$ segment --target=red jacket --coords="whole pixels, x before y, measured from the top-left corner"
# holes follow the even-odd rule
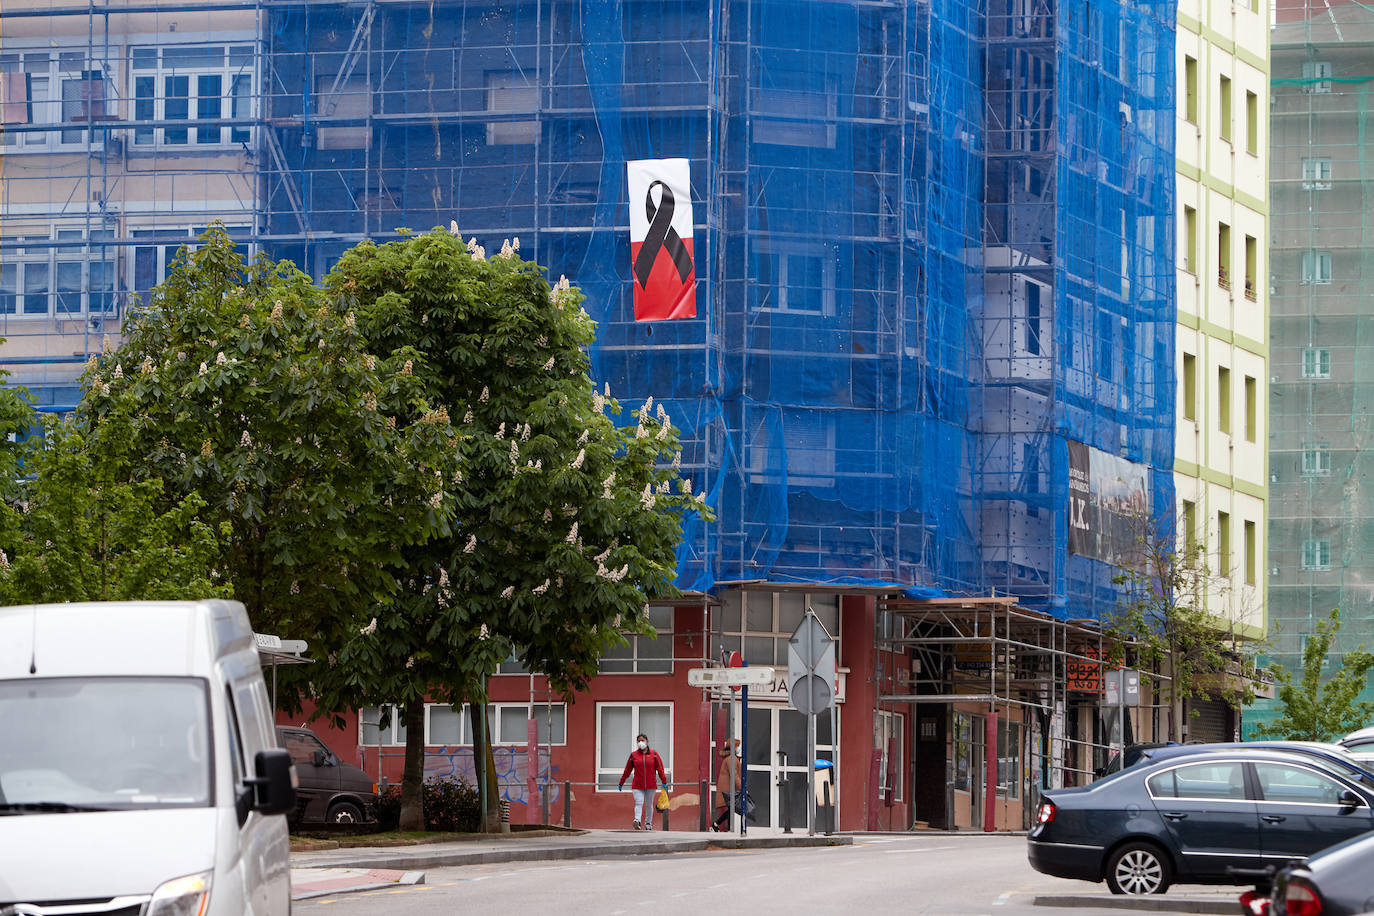
[[[655,780],[655,770],[660,783],[667,783],[662,761],[657,752],[652,749],[641,751],[637,749],[630,754],[619,782],[621,788],[626,780],[633,771],[632,789],[651,790],[657,787]]]

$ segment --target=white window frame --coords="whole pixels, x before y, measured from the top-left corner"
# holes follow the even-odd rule
[[[757,258],[766,258],[771,264],[773,283],[769,286],[760,288],[761,298],[757,310],[764,312],[833,317],[836,312],[836,250],[831,246],[823,243],[758,239],[755,250]],[[799,264],[794,264],[792,259],[804,259],[820,262],[820,288],[810,287],[812,295],[802,296],[794,294],[792,290],[807,288],[799,286],[805,279],[808,272]],[[793,282],[793,273],[799,273],[802,279]],[[820,304],[815,305],[817,292]]]
[[[397,704],[383,704],[379,706],[365,707],[358,710],[358,741],[360,746],[390,747],[405,746],[404,724],[401,720],[402,710]],[[390,710],[389,721],[384,730],[379,726],[382,710]],[[370,727],[378,729],[378,741],[368,741],[367,730]]]
[[[1310,190],[1323,190],[1330,189],[1333,175],[1332,168],[1332,161],[1330,157],[1303,157],[1302,162],[1302,188]]]
[[[816,105],[818,93],[807,87],[778,85],[753,87],[749,91],[750,113],[752,117],[752,141],[761,144],[803,148],[834,149],[837,143],[838,99],[838,79],[827,74],[820,105]]]
[[[83,149],[89,146],[95,134],[89,127],[94,122],[116,120],[118,101],[106,62],[89,58],[84,50],[59,48],[49,49],[7,49],[0,57],[0,72],[24,74],[28,103],[27,126],[52,125],[53,130],[35,131],[0,131],[0,143],[7,153],[42,152]],[[99,114],[93,105],[86,106],[84,116],[68,118],[64,108],[67,101],[80,103],[80,98],[64,100],[69,84],[87,84],[98,81],[102,87]]]
[[[1330,78],[1332,74],[1332,64],[1328,61],[1303,61],[1302,66],[1302,79],[1307,80],[1312,80],[1316,81],[1304,85],[1304,91],[1311,93],[1329,93],[1333,90]]]
[[[624,633],[629,645],[613,649],[601,658],[599,674],[611,676],[630,674],[673,674],[673,623],[674,607],[667,605],[651,605],[647,610],[657,635],[651,638],[633,633]],[[669,651],[667,657],[642,654],[641,649],[645,645],[665,640]],[[612,671],[607,669],[606,660],[617,663]]]
[[[1300,471],[1303,476],[1328,476],[1331,472],[1331,458],[1328,446],[1321,444],[1308,444],[1302,449]]]
[[[187,79],[185,127],[134,128],[130,133],[133,148],[170,147],[187,150],[216,149],[253,143],[253,128],[234,126],[198,127],[200,77],[220,77],[219,114],[210,118],[240,117],[253,118],[257,101],[256,48],[249,42],[217,42],[210,44],[166,45],[134,48],[130,51],[128,95],[134,120],[167,121],[167,79],[183,77]],[[219,49],[220,62],[183,65],[165,62],[167,52],[212,52]],[[237,111],[241,97],[234,89],[247,79],[247,111]],[[204,143],[202,130],[219,130],[218,138]],[[168,139],[168,131],[186,131],[186,139]],[[153,67],[140,63],[150,51],[154,53]],[[146,79],[151,79],[151,95],[144,91]]]
[[[1301,568],[1305,570],[1324,570],[1330,568],[1330,547],[1329,540],[1322,538],[1308,538],[1303,541],[1301,551]]]
[[[668,781],[672,781],[674,703],[670,701],[647,701],[637,703],[609,702],[596,704],[596,780],[595,792],[600,793],[618,793],[617,785],[624,770],[626,760],[633,749],[627,746],[619,758],[605,761],[602,753],[603,711],[610,709],[632,709],[630,740],[645,730],[641,724],[641,709],[666,709],[668,713],[668,731],[666,752],[657,736],[651,746],[660,754]]]
[[[878,710],[874,730],[874,740],[881,753],[879,789],[883,794],[892,787],[894,802],[904,802],[904,749],[906,716],[901,713]],[[896,769],[889,768],[888,738],[892,740],[896,755]],[[895,786],[888,786],[888,772],[894,773]]]
[[[1302,350],[1301,376],[1306,379],[1324,379],[1330,377],[1331,352],[1328,348],[1309,348]]]
[[[489,726],[492,731],[490,743],[494,746],[526,746],[528,742],[527,726],[514,734],[506,734],[501,726],[502,719],[501,711],[515,709],[523,711],[528,722],[532,710],[542,733],[538,739],[539,746],[564,746],[567,742],[567,718],[566,703],[523,703],[495,702],[487,704]],[[455,707],[441,703],[427,703],[425,710],[425,746],[472,746],[470,703]],[[460,718],[459,742],[435,740],[431,723],[435,710],[451,711]],[[557,711],[551,732],[546,731],[547,713],[550,706]]]
[[[77,320],[118,317],[120,285],[117,281],[118,249],[88,236],[84,228],[56,225],[45,230],[29,231],[21,236],[7,237],[5,250],[0,258],[0,315],[19,320]],[[92,308],[92,279],[99,272],[105,276],[103,307]],[[65,299],[58,287],[59,274],[69,275],[74,268],[78,276],[74,288],[67,289]],[[26,291],[26,286],[40,275],[46,275],[41,289],[36,286]],[[43,307],[41,311],[31,308],[41,300]],[[113,239],[113,232],[95,233]]]
[[[182,244],[192,251],[198,249],[198,237],[205,232],[206,226],[181,225],[152,227],[132,226],[129,233],[135,240],[128,253],[124,287],[130,291],[150,291],[165,280]],[[258,246],[248,241],[252,226],[246,223],[233,223],[224,227],[232,238],[246,248],[246,257],[250,258],[258,251]],[[154,280],[145,290],[140,289],[137,274],[140,262],[150,254],[153,258]],[[164,240],[169,237],[183,238],[171,245]],[[148,238],[149,244],[137,244],[140,238]],[[153,238],[162,240],[153,243]]]
[[[788,484],[796,486],[831,487],[835,486],[838,440],[835,421],[830,415],[788,411],[782,421],[782,443],[773,443],[775,427],[766,416],[760,416],[755,425],[748,452],[748,469],[751,483],[779,483],[782,476],[773,467],[774,450],[780,448],[788,461],[785,473]]]
[[[745,661],[752,665],[787,666],[788,641],[796,626],[790,621],[796,607],[785,609],[784,602],[800,600],[802,609],[810,605],[835,642],[837,659],[842,657],[839,628],[841,611],[838,596],[828,593],[768,592],[731,589],[722,594],[723,604],[716,612],[722,615],[722,643],[726,650],[740,651]],[[749,626],[751,598],[756,600],[753,606],[757,613],[771,602],[770,630]],[[752,657],[760,653],[747,641],[765,638],[773,640],[773,655],[772,660]]]
[[[1302,253],[1301,278],[1302,285],[1329,285],[1332,281],[1332,257],[1330,252],[1310,249]]]

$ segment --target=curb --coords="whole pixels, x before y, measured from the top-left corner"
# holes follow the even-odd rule
[[[350,893],[409,885],[424,884],[425,874],[419,871],[408,871],[398,880],[394,882],[382,882],[352,886],[328,890],[309,891],[298,894],[293,893],[291,897],[292,901],[304,900]]]
[[[1031,905],[1049,907],[1068,908],[1122,909],[1149,912],[1173,912],[1207,914],[1220,914],[1224,916],[1233,916],[1241,908],[1238,902],[1224,899],[1170,898],[1161,896],[1135,897],[1116,895],[1037,895]]]
[[[544,848],[445,852],[428,855],[402,854],[361,859],[333,858],[326,862],[300,864],[296,867],[329,867],[338,868],[357,867],[402,869],[431,868],[527,861],[547,861],[620,856],[660,855],[682,852],[698,852],[713,849],[738,849],[812,848],[853,845],[853,838],[841,836],[817,837],[708,838],[681,841],[626,843]]]

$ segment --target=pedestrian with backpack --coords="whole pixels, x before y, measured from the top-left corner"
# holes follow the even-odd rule
[[[633,774],[632,791],[634,801],[633,830],[652,830],[653,802],[656,790],[660,782],[668,786],[662,761],[658,753],[649,746],[647,735],[638,734],[636,747],[630,754],[619,782],[618,788],[623,791],[625,780]]]

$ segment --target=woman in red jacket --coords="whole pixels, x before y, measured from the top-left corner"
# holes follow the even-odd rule
[[[657,752],[650,748],[646,734],[638,734],[637,747],[629,756],[618,787],[623,791],[625,781],[633,772],[632,789],[635,804],[634,811],[633,829],[652,830],[653,801],[659,781],[668,786],[662,761]]]

